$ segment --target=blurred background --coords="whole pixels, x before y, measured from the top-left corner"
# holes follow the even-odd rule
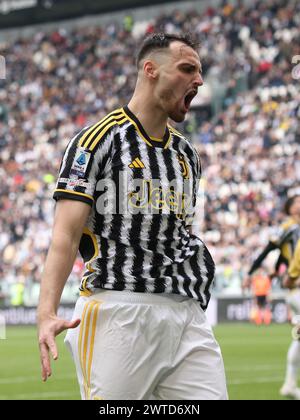
[[[158,4],[147,8],[119,9],[141,6],[146,2],[113,0],[107,1],[26,1],[0,1],[0,54],[5,60],[7,78],[0,80],[0,291],[2,305],[36,305],[41,272],[50,240],[54,203],[51,198],[61,158],[67,143],[85,125],[92,124],[117,107],[125,105],[133,91],[136,75],[134,63],[135,47],[145,35],[157,30],[169,32],[192,32],[200,41],[205,84],[200,90],[186,121],[179,127],[192,141],[201,154],[203,170],[202,186],[206,199],[204,223],[201,227],[202,235],[212,252],[217,264],[215,292],[219,294],[241,295],[241,282],[258,251],[266,244],[274,229],[284,218],[282,207],[287,196],[300,191],[300,171],[299,80],[293,78],[292,58],[300,53],[300,3],[294,0],[246,1],[231,2],[217,1],[153,2]],[[64,302],[74,302],[83,264],[78,256],[64,294]],[[275,255],[268,260],[272,271]],[[63,20],[75,16],[81,18]]]
[[[98,1],[42,0],[0,1],[0,138],[0,306],[8,324],[34,324],[41,272],[50,240],[54,208],[52,196],[62,155],[68,141],[86,125],[95,123],[113,109],[125,105],[133,92],[136,76],[134,60],[136,47],[144,36],[155,31],[190,32],[200,40],[204,82],[184,123],[177,126],[193,143],[201,155],[203,171],[201,185],[205,200],[205,215],[201,228],[202,236],[216,261],[217,271],[210,316],[213,323],[228,321],[245,321],[249,319],[251,308],[251,294],[242,291],[241,285],[252,262],[285,218],[282,208],[287,197],[300,192],[300,67],[292,58],[300,54],[300,2],[296,0],[235,1],[207,0],[171,2],[151,0],[151,7],[141,0],[104,0]],[[79,255],[61,300],[67,317],[77,297],[83,265]],[[271,292],[274,323],[285,323],[288,316],[279,279],[274,279]],[[275,251],[267,260],[265,270],[270,274],[278,256]]]

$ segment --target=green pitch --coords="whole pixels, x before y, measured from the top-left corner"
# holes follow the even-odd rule
[[[254,400],[262,400],[266,399],[273,400],[281,399],[278,392],[284,378],[286,354],[290,341],[290,325],[273,325],[269,327],[256,327],[252,325],[240,324],[224,324],[215,327],[215,334],[222,348],[226,371],[230,399],[235,400],[249,399]],[[25,399],[23,400],[79,399],[80,397],[75,375],[75,370],[69,353],[63,343],[63,336],[58,337],[59,353],[59,360],[52,364],[53,368],[53,375],[45,384],[40,379],[39,357],[35,329],[31,327],[12,327],[7,329],[7,338],[0,341],[0,400]]]

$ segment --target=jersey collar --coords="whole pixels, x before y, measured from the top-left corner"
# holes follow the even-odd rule
[[[150,146],[153,147],[167,148],[170,142],[171,134],[168,127],[166,127],[165,133],[163,139],[159,139],[152,137],[149,136],[145,130],[141,123],[132,111],[129,110],[128,106],[125,106],[123,109],[129,120],[133,123],[142,139]]]

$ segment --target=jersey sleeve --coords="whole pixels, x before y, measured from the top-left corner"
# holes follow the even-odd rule
[[[289,268],[288,273],[290,278],[295,279],[299,278],[300,276],[300,239],[299,239],[291,262],[289,266]]]
[[[111,143],[107,137],[102,139],[94,148],[88,147],[88,136],[90,127],[87,127],[74,137],[69,143],[65,151],[61,164],[55,191],[53,195],[54,200],[67,199],[82,201],[92,206],[94,201],[94,194],[97,182],[101,177],[106,163],[109,157]]]
[[[260,267],[262,263],[268,255],[271,252],[276,249],[277,249],[277,245],[273,242],[270,241],[268,244],[255,260],[250,268],[248,272],[249,277],[250,276]]]

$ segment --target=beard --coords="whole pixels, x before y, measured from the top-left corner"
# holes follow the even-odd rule
[[[175,112],[172,112],[168,114],[170,119],[171,119],[175,122],[180,123],[184,121],[185,119],[185,114],[174,111]]]
[[[181,99],[178,100],[172,89],[166,89],[161,92],[160,99],[164,110],[167,114],[169,118],[178,123],[183,122],[185,118],[186,112],[181,103]]]

